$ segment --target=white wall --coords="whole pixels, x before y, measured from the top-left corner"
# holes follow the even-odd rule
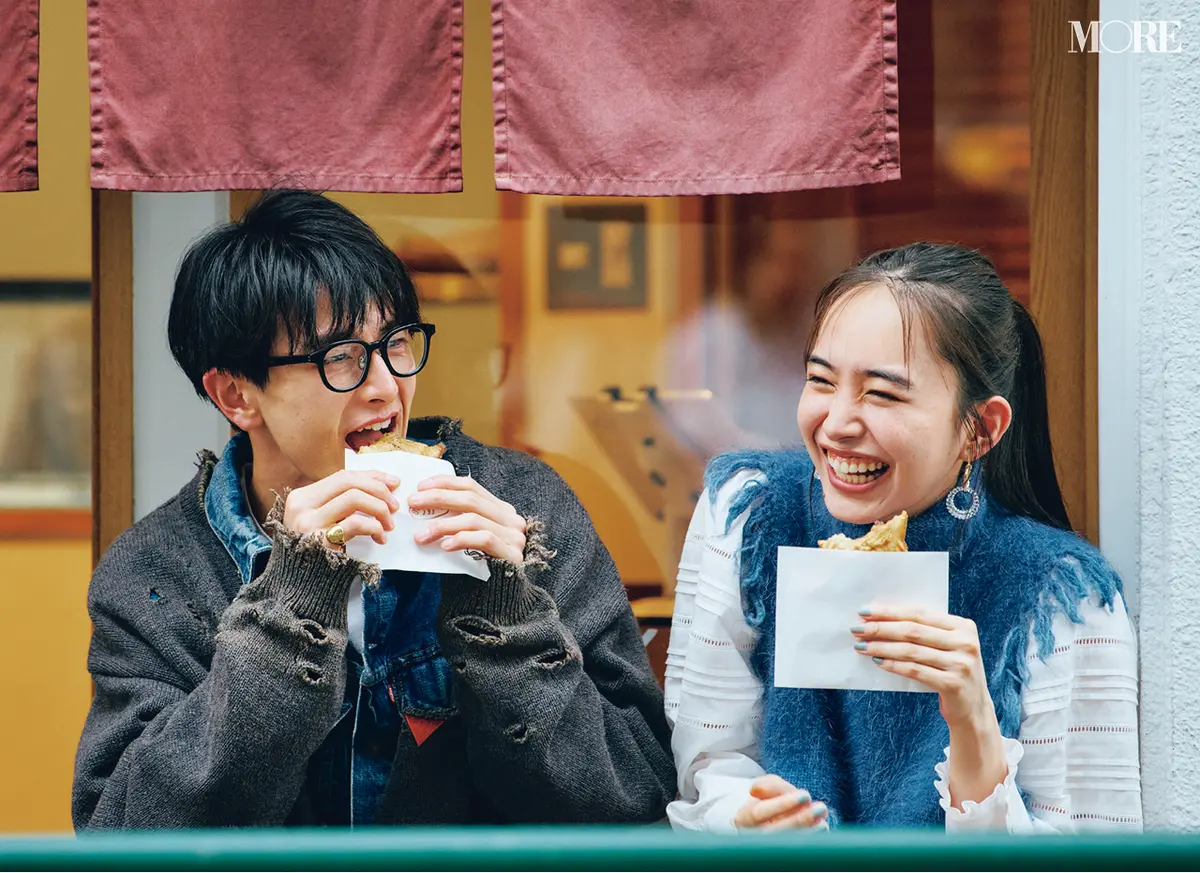
[[[1100,304],[1101,544],[1131,584],[1139,617],[1141,669],[1141,732],[1145,828],[1196,830],[1200,817],[1200,674],[1194,652],[1200,626],[1200,482],[1200,441],[1196,437],[1200,397],[1200,67],[1200,4],[1174,0],[1102,0],[1102,20],[1181,20],[1181,54],[1102,54],[1100,60]]]
[[[167,346],[166,323],[177,265],[190,242],[212,224],[229,219],[229,200],[227,192],[203,193],[137,193],[133,195],[134,377],[134,518],[138,520],[175,494],[194,473],[197,453],[204,447],[219,453],[229,435],[229,426],[210,404],[201,400],[174,361]]]

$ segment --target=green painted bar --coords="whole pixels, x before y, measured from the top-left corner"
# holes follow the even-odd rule
[[[834,833],[725,836],[676,834],[664,827],[513,827],[498,828],[401,828],[356,830],[258,830],[188,831],[58,837],[16,837],[0,839],[0,870],[385,870],[805,870],[880,870],[885,869],[960,870],[1082,869],[1091,871],[1144,869],[1167,870],[1200,869],[1200,837],[1164,834],[1135,837],[1010,837],[1003,835],[947,835],[936,831],[886,832],[848,829]]]

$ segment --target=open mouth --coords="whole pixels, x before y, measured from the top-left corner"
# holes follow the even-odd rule
[[[372,444],[395,429],[397,416],[393,415],[387,419],[368,424],[348,434],[344,440],[347,447],[357,452],[362,448]]]
[[[886,474],[890,468],[887,464],[874,459],[859,456],[841,455],[826,450],[827,465],[832,477],[843,485],[860,486],[872,484]]]

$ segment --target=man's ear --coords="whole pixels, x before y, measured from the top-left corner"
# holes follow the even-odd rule
[[[963,461],[976,461],[985,454],[1003,438],[1012,423],[1012,407],[1005,398],[995,395],[977,407],[978,417],[976,427],[977,432],[964,448]]]
[[[232,375],[227,372],[210,369],[202,378],[204,387],[209,397],[227,419],[238,429],[248,432],[259,426],[262,421],[261,413],[256,403],[255,392],[247,390],[250,386],[247,380]]]

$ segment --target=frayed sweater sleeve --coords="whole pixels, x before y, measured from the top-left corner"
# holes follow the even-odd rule
[[[654,679],[623,585],[588,516],[566,484],[545,465],[527,461],[519,488],[531,521],[525,560],[520,566],[494,562],[489,580],[455,577],[444,579],[439,621],[443,649],[456,674],[456,701],[466,717],[468,748],[477,789],[515,822],[623,822],[659,820],[674,792],[674,773],[669,753],[669,732],[662,710],[662,696]]]
[[[89,610],[95,627],[88,660],[96,690],[77,754],[72,809],[76,829],[282,825],[299,795],[308,759],[337,720],[344,692],[347,594],[355,577],[372,569],[325,550],[313,538],[298,538],[276,525],[272,555],[262,575],[244,587],[220,616],[215,638],[197,618],[186,581],[196,568],[184,566],[171,531],[135,529],[113,547],[95,571],[89,594]],[[210,649],[212,663],[204,664],[189,654]]]

